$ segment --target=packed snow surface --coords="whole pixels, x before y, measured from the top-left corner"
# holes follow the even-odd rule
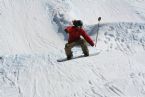
[[[145,23],[145,0],[0,0],[0,97],[145,97]],[[95,47],[88,46],[91,55],[92,54],[97,53],[97,55],[88,57],[80,58],[63,62],[57,62],[58,59],[65,58],[64,46],[67,41],[67,35],[64,31],[65,26],[71,25],[71,21],[75,19],[79,19],[83,20],[84,28],[95,42],[96,34],[98,30],[98,22],[97,20],[100,15],[102,18],[99,27],[97,46]],[[82,54],[81,48],[76,47],[72,49],[74,56],[78,56]]]

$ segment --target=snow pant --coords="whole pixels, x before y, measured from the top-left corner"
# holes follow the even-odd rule
[[[68,59],[72,57],[73,55],[71,49],[75,46],[80,45],[85,56],[89,56],[89,51],[85,40],[83,39],[78,39],[80,40],[70,43],[66,43],[65,48],[65,52],[67,56]]]

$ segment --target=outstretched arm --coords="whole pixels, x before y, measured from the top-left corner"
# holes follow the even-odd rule
[[[94,46],[94,43],[90,36],[82,29],[79,30],[81,30],[81,34],[88,43],[92,46]]]

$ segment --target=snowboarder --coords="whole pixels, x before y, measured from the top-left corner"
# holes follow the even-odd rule
[[[65,28],[65,32],[68,33],[69,37],[68,38],[68,43],[66,43],[65,48],[65,52],[68,60],[70,60],[73,56],[71,49],[75,46],[78,45],[80,45],[82,49],[84,56],[89,56],[89,52],[86,41],[92,46],[93,46],[95,45],[93,41],[82,27],[83,27],[83,22],[80,20],[74,20],[73,22],[72,20],[73,26],[69,26]],[[80,37],[82,36],[83,38]]]

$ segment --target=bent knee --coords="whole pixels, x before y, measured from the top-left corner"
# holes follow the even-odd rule
[[[86,41],[83,39],[81,39],[80,42],[82,44],[86,44]]]
[[[66,43],[65,46],[65,48],[71,48],[71,45],[68,43]]]

